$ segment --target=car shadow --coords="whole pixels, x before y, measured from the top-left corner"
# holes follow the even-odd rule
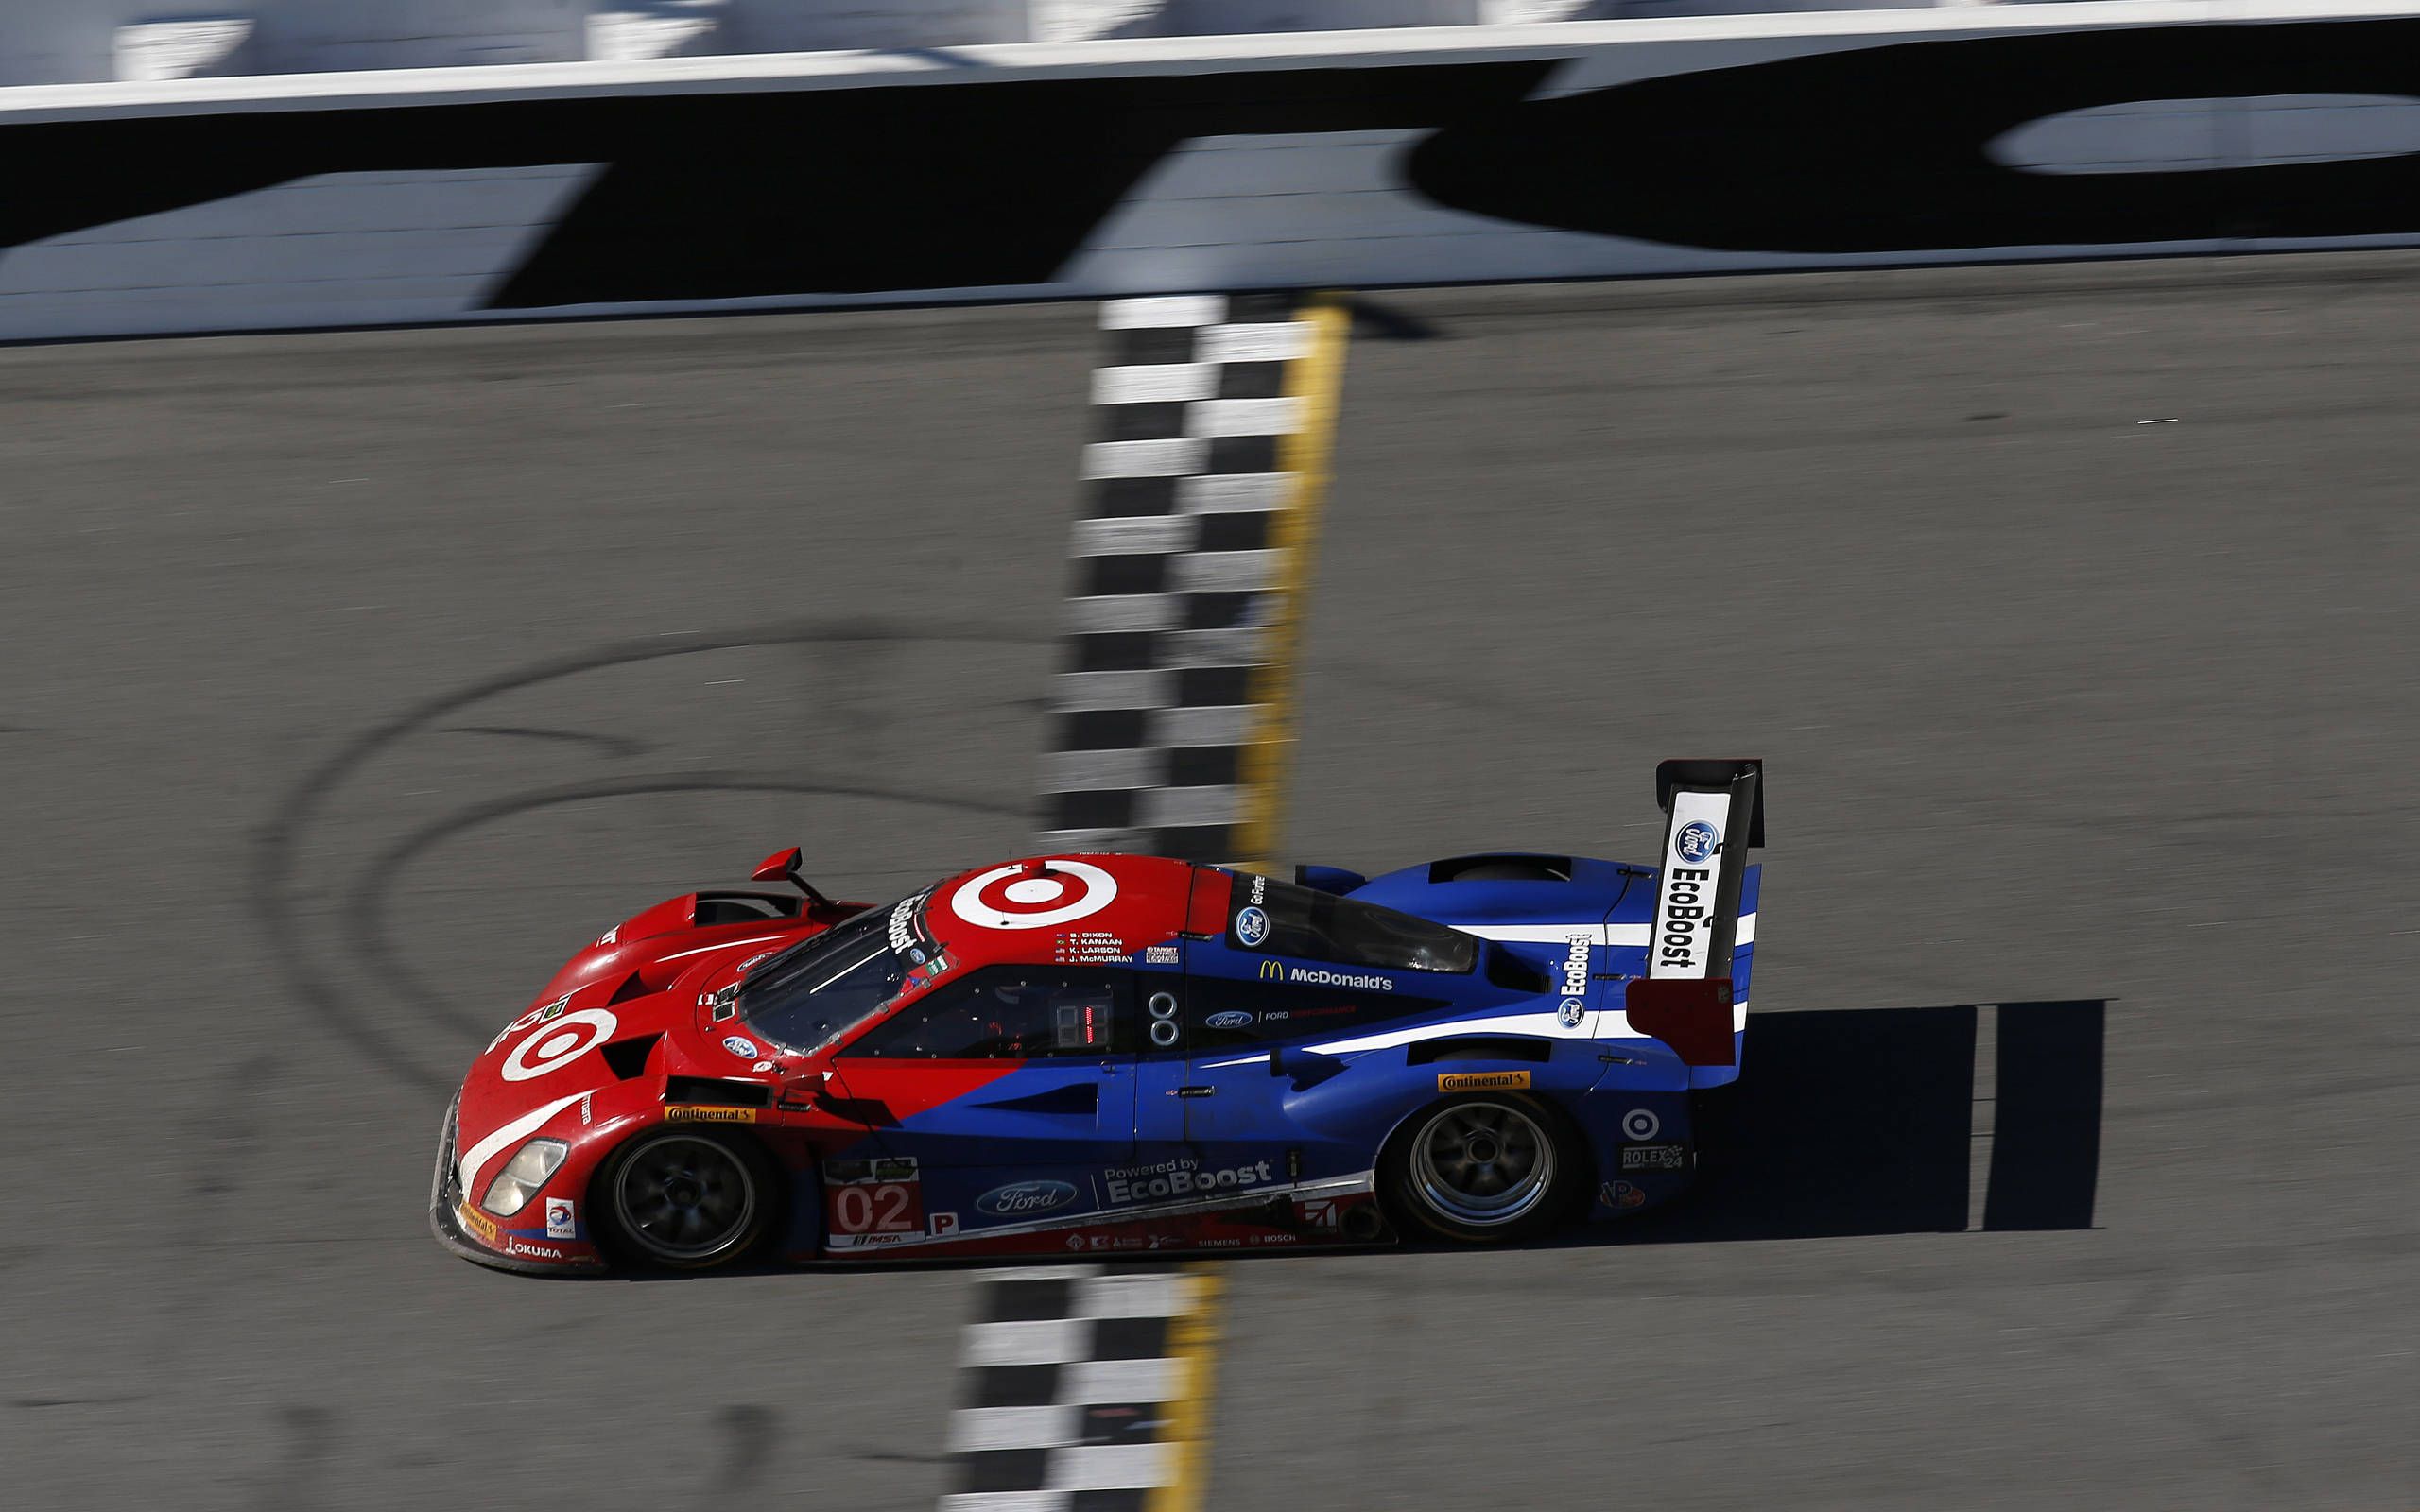
[[[1752,1022],[1741,1082],[1710,1108],[1698,1182],[1690,1194],[1664,1211],[1575,1235],[1579,1244],[1689,1243],[1970,1230],[2076,1229],[2093,1228],[2100,1132],[2106,999],[1999,1003],[1984,1079],[1977,1077],[1979,1008],[1974,1005],[1762,1014]],[[1979,1167],[1985,1189],[1979,1206],[1972,1189]]]
[[[1978,1005],[1763,1013],[1753,1017],[1740,1083],[1711,1100],[1701,1133],[1702,1167],[1692,1191],[1668,1206],[1623,1221],[1574,1228],[1530,1247],[1565,1248],[1982,1230],[2088,1229],[2094,1225],[2102,1102],[2106,999],[1996,1004],[1987,1077],[1978,1079]],[[1334,1249],[1065,1257],[1115,1269],[1166,1268],[1184,1261],[1275,1262],[1309,1254],[1425,1253],[1443,1246],[1415,1243]],[[817,1264],[823,1274],[925,1269],[976,1270],[1061,1259],[1045,1254],[1028,1259],[967,1258]],[[1979,1164],[1985,1189],[1979,1208],[1973,1189]],[[689,1280],[683,1276],[631,1276],[634,1280]]]

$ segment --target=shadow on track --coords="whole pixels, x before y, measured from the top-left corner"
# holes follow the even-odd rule
[[[1975,1086],[1978,1008],[1974,1005],[1778,1013],[1754,1019],[1741,1082],[1708,1108],[1710,1126],[1700,1131],[1705,1153],[1697,1191],[1667,1212],[1576,1238],[1577,1243],[1676,1243],[1967,1230],[1976,1140],[1991,1139],[1980,1228],[1998,1230],[2089,1228],[2093,1223],[2101,1116],[2104,999],[1999,1004],[1991,1087]],[[1978,1116],[1977,1098],[1990,1099],[1989,1116]]]
[[[1998,1004],[1991,1086],[1976,1086],[1979,1008],[1975,1005],[1761,1014],[1754,1017],[1742,1080],[1706,1107],[1698,1185],[1669,1208],[1622,1222],[1573,1228],[1530,1247],[1559,1248],[1968,1231],[1977,1140],[1990,1139],[1980,1230],[2086,1229],[2093,1227],[2101,1118],[2106,999]],[[1187,1260],[1278,1263],[1317,1254],[1414,1254],[1448,1247],[1418,1243],[1345,1249],[1177,1252],[1147,1258],[1067,1256],[1072,1263],[1147,1270]],[[816,1264],[817,1272],[863,1274],[900,1269],[950,1270],[1049,1263],[1060,1257],[1040,1255]],[[653,1283],[790,1270],[762,1263],[702,1275],[640,1273],[614,1279]],[[1979,1092],[1989,1096],[1989,1116],[1977,1115]]]

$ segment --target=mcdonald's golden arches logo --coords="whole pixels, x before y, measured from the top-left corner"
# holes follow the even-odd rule
[[[1259,965],[1259,979],[1269,981],[1283,981],[1286,970],[1279,961],[1265,958]]]

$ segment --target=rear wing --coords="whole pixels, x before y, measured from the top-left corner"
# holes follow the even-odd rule
[[[1733,964],[1750,850],[1764,846],[1764,811],[1760,760],[1666,760],[1656,769],[1657,799],[1667,819],[1644,977],[1633,980],[1626,989],[1625,1014],[1634,1029],[1662,1040],[1691,1066],[1735,1066],[1737,1062],[1734,1022]]]

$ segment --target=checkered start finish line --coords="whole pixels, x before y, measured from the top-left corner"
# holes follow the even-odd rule
[[[1100,437],[1084,454],[1084,494],[1071,546],[1076,580],[1068,611],[1068,661],[1052,692],[1053,747],[1042,759],[1043,843],[1065,850],[1136,850],[1211,862],[1253,858],[1267,847],[1288,689],[1288,658],[1311,535],[1304,520],[1324,480],[1326,421],[1334,407],[1336,342],[1322,339],[1323,323],[1342,320],[1340,309],[1323,297],[1283,294],[1167,297],[1108,301],[1101,317],[1112,352],[1093,377]]]
[[[1205,1340],[1195,1336],[1212,1281],[1166,1263],[1110,1270],[1097,1265],[1061,1265],[987,1272],[978,1277],[978,1320],[967,1329],[962,1403],[952,1419],[953,1488],[942,1499],[942,1512],[1139,1512],[1181,1479],[1182,1460],[1199,1435],[1181,1419],[1201,1398]]]

